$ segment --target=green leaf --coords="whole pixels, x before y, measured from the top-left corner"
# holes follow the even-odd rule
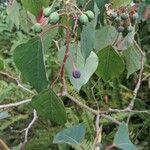
[[[7,128],[12,124],[18,121],[22,120],[26,120],[29,116],[28,115],[24,115],[20,114],[21,115],[15,115],[14,117],[14,115],[8,119],[5,119],[1,120],[0,125],[0,131],[1,131]]]
[[[19,19],[21,6],[16,0],[12,2],[14,3],[10,4],[12,5],[8,5],[7,10],[8,17],[16,26],[18,30],[19,28],[20,23]]]
[[[116,30],[113,26],[107,25],[109,26],[105,26],[98,30],[96,30],[95,35],[95,49],[98,51],[112,44],[114,40],[116,34]]]
[[[123,38],[122,36],[123,40],[116,46],[117,49],[122,51],[128,49],[133,42],[134,42],[135,32],[136,31],[133,31],[129,33]]]
[[[137,150],[137,149],[134,144],[130,141],[129,136],[128,130],[128,126],[123,122],[124,123],[120,123],[122,124],[120,125],[118,130],[115,136],[114,141],[113,143],[117,146],[116,147],[120,148],[122,150]]]
[[[97,72],[95,72],[99,75],[98,76],[102,77],[103,80],[106,81],[110,80],[119,76],[124,70],[125,66],[123,60],[119,54],[113,47],[109,46],[103,49],[98,52],[99,62],[98,69],[97,67]]]
[[[36,109],[37,112],[39,117],[42,117],[44,119],[48,119],[59,124],[65,124],[66,120],[66,114],[64,106],[62,102],[59,98],[54,92],[53,90],[49,89],[47,90],[46,90],[40,93],[32,99],[31,103],[30,103],[33,108]]]
[[[30,12],[36,16],[37,16],[39,12],[42,8],[44,5],[45,7],[49,5],[52,0],[37,0],[39,1],[35,0],[22,0],[22,4],[24,7],[26,9]]]
[[[5,112],[0,112],[0,120],[10,117],[10,116],[7,111],[3,111]]]
[[[136,48],[134,44],[132,44],[128,49],[123,51],[123,54],[125,58],[126,64],[127,74],[127,78],[133,73],[140,69],[141,67],[141,63],[142,55],[140,51]]]
[[[111,4],[113,5],[113,8],[118,8],[123,7],[128,5],[133,1],[131,0],[111,0]]]
[[[96,3],[98,7],[100,10],[105,9],[105,4],[109,2],[109,0],[96,0]]]
[[[0,70],[4,69],[4,63],[2,59],[0,57]]]
[[[46,88],[47,88],[48,84],[48,80],[47,80],[45,68],[43,55],[43,51],[41,41],[39,37],[35,37],[31,39],[26,43],[21,44],[15,48],[14,53],[14,61],[16,65],[21,72],[23,77],[39,92]]]
[[[65,129],[58,133],[57,134],[54,138],[53,144],[54,143],[59,144],[63,144],[65,143],[71,145],[79,145],[81,143],[85,136],[85,126],[82,124],[78,124],[80,125],[76,125],[72,127]]]
[[[87,59],[89,56],[94,47],[95,36],[95,32],[94,21],[90,22],[86,25],[84,26],[83,27],[81,34],[81,44],[80,42],[81,48],[81,52],[84,58]]]
[[[47,51],[50,47],[53,40],[57,34],[58,33],[58,29],[51,29],[43,35],[41,37],[44,49],[44,51]]]
[[[68,58],[65,66],[69,76],[69,78],[75,89],[79,91],[83,85],[87,83],[90,78],[96,70],[98,65],[98,59],[97,55],[93,52],[91,52],[90,56],[85,60],[82,55],[80,49],[80,47],[74,44],[75,45],[71,44],[73,45],[70,45],[70,56]],[[73,78],[72,73],[72,72],[74,68],[73,64],[74,62],[75,67],[79,69],[81,73],[81,77],[78,79]],[[65,50],[65,46],[64,46],[59,50],[58,57],[61,63],[64,56]]]

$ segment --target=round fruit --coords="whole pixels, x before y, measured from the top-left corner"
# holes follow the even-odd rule
[[[89,21],[87,16],[84,14],[82,14],[79,18],[80,23],[83,23],[81,24],[86,25],[88,22]]]
[[[52,14],[51,12],[49,19],[49,23],[54,24],[58,23],[58,22],[60,18],[58,13],[57,12],[53,12]]]
[[[131,26],[127,27],[127,29],[128,33],[133,31],[133,27]]]
[[[49,17],[51,13],[51,9],[52,8],[48,7],[44,9],[43,12],[43,13],[45,17]]]
[[[115,12],[113,12],[111,15],[112,18],[114,19],[119,15]]]
[[[31,29],[36,33],[40,33],[42,31],[42,27],[41,24],[37,23],[33,25]]]
[[[118,32],[123,32],[124,31],[124,27],[123,26],[119,26],[117,29]]]
[[[74,69],[72,72],[72,76],[76,79],[80,78],[81,74],[81,73],[78,69]]]
[[[122,13],[121,15],[121,19],[124,20],[128,19],[129,15],[126,13]]]
[[[94,13],[90,10],[86,11],[85,13],[91,21],[92,20],[96,17],[95,16]]]
[[[117,23],[120,23],[121,22],[121,18],[119,17],[117,17],[113,20]]]
[[[132,16],[133,21],[134,20],[138,19],[139,16],[138,13],[134,13]]]

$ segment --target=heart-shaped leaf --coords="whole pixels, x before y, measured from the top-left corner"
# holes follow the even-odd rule
[[[76,125],[74,126],[63,130],[58,133],[57,134],[54,139],[53,143],[59,144],[63,144],[66,143],[64,144],[75,145],[79,145],[82,141],[84,139],[85,133],[85,126],[82,124],[78,124],[80,125]]]
[[[125,65],[123,60],[119,54],[113,47],[109,46],[103,49],[98,52],[99,62],[98,69],[97,67],[97,72],[98,76],[103,77],[101,78],[105,81],[107,81],[119,76],[124,70],[125,69]]]
[[[36,109],[37,112],[39,117],[42,117],[42,119],[48,119],[59,124],[65,124],[66,120],[66,114],[64,106],[62,102],[59,98],[54,92],[53,90],[49,89],[47,90],[46,90],[40,93],[32,99],[31,103],[30,103],[33,108]]]
[[[126,125],[123,121],[123,123],[120,124],[122,125],[120,125],[118,130],[115,136],[114,140],[113,144],[114,142],[114,145],[122,150],[137,150],[136,146],[130,141],[129,137],[128,128],[127,123]]]
[[[82,55],[80,50],[80,46],[78,46],[74,44],[73,44],[71,45],[70,46],[70,55],[67,60],[66,65],[66,69],[69,75],[69,78],[75,89],[77,89],[79,91],[83,85],[87,83],[90,78],[96,70],[98,65],[98,59],[97,55],[93,52],[91,52],[90,56],[85,60]],[[76,79],[72,76],[72,72],[74,69],[74,64],[75,66],[75,67],[79,69],[81,73],[81,77],[77,79]],[[61,63],[64,56],[65,50],[65,46],[63,46],[59,51],[58,56]]]
[[[39,37],[35,37],[31,39],[26,43],[21,44],[15,48],[14,53],[14,61],[16,65],[21,72],[23,77],[39,92],[46,88],[47,88],[48,84],[48,80],[47,79],[45,67],[44,63],[43,52],[41,41]]]

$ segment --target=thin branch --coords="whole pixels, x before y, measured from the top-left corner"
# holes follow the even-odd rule
[[[144,56],[142,56],[141,65],[141,67],[139,75],[138,81],[133,92],[133,97],[128,107],[128,108],[132,110],[134,106],[134,103],[136,98],[141,85],[142,80],[142,76],[144,69]]]
[[[69,94],[67,93],[64,95],[67,97],[79,106],[87,110],[95,115],[99,114],[97,113],[99,112],[95,110],[84,104]]]
[[[34,92],[25,87],[20,83],[19,79],[18,79],[15,77],[14,77],[11,75],[5,72],[1,71],[0,72],[0,78],[2,78],[7,82],[12,82],[16,84],[17,86],[31,94],[36,94]]]
[[[110,116],[110,115],[103,114],[99,115],[109,121],[114,122],[116,124],[120,125],[122,123],[120,122],[116,119]]]
[[[97,115],[101,115],[99,116],[102,117],[109,121],[111,121],[117,124],[120,124],[120,122],[109,115],[103,114],[99,111],[97,111],[84,104],[69,94],[67,93],[64,95],[67,97],[75,103],[82,108],[86,109],[88,111],[97,116]]]
[[[45,30],[38,34],[41,38],[44,34],[46,34],[49,30],[53,30],[52,29],[61,27],[66,29],[68,28],[64,25],[60,24],[55,24],[57,25],[48,26]]]
[[[102,125],[101,127],[100,125],[99,130],[97,130],[96,136],[93,143],[92,150],[97,150],[96,147],[97,149],[97,144],[100,143],[101,143],[102,135]]]
[[[114,144],[111,145],[105,148],[105,150],[111,150],[116,147]]]
[[[88,5],[92,0],[88,0],[84,5],[83,10],[85,10]]]
[[[142,55],[141,62],[141,68],[139,74],[138,81],[133,92],[133,97],[128,107],[127,108],[127,109],[132,110],[134,106],[135,100],[136,98],[141,85],[143,72],[144,70],[144,66],[145,54],[144,53],[139,46],[135,40],[134,43],[137,48],[138,48]],[[131,116],[130,114],[129,114],[127,121],[128,124]]]
[[[112,113],[110,112],[115,113],[120,113],[125,112],[138,113],[145,113],[150,114],[150,110],[132,110],[128,108],[119,110],[120,109],[115,109],[109,108],[107,112],[106,110],[106,113]]]
[[[27,103],[31,102],[31,99],[26,99],[28,100],[24,100],[19,102],[6,104],[0,105],[0,109],[4,109],[14,107]]]
[[[31,122],[30,123],[27,128],[24,129],[25,133],[24,141],[21,149],[24,149],[25,144],[28,142],[28,135],[29,131],[35,122],[38,118],[36,110],[34,108],[33,113],[33,118]]]

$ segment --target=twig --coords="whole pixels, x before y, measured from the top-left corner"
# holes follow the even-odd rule
[[[66,89],[65,88],[65,78],[64,77],[65,65],[69,55],[70,44],[71,34],[69,30],[69,28],[68,26],[66,33],[66,49],[65,53],[62,63],[62,65],[60,70],[60,74],[62,86],[60,94],[63,96]]]
[[[2,77],[5,81],[10,82],[12,82],[16,84],[17,86],[31,94],[36,94],[34,92],[25,87],[20,83],[19,79],[18,79],[15,77],[14,77],[11,75],[5,72],[1,71],[0,72],[0,77]]]
[[[114,38],[114,41],[112,42],[112,46],[116,46],[115,45],[117,42],[120,35],[121,34],[117,32]]]
[[[150,114],[150,110],[140,110],[142,111],[138,110],[132,110],[128,108],[119,110],[120,109],[115,109],[109,108],[107,112],[106,110],[106,113],[112,113],[110,112],[115,113],[120,113],[125,112],[138,113],[145,113]]]
[[[7,104],[0,105],[0,109],[4,109],[14,107],[27,103],[31,102],[31,99],[26,99],[28,100],[24,100],[19,102]]]
[[[85,10],[88,5],[91,1],[92,0],[88,0],[84,5],[83,10]]]
[[[145,54],[144,53],[139,46],[135,40],[134,43],[141,53],[142,54],[141,63],[141,68],[139,74],[138,81],[133,92],[133,97],[128,107],[127,108],[127,109],[132,110],[134,106],[135,100],[136,98],[141,85],[143,72],[144,70],[144,66]],[[127,122],[128,124],[131,116],[129,113],[129,116],[127,120]]]
[[[79,106],[87,110],[95,115],[99,114],[97,113],[99,112],[95,110],[86,105],[79,101],[75,98],[69,94],[67,93],[64,95],[67,97]]]
[[[111,150],[116,147],[114,144],[111,145],[105,148],[105,150]]]
[[[28,141],[28,135],[29,131],[35,122],[38,118],[36,110],[34,108],[33,113],[33,118],[31,122],[30,123],[27,128],[24,129],[25,133],[24,141],[21,149],[23,150],[25,145]]]
[[[101,141],[102,136],[101,138],[102,134],[101,136],[102,132],[102,127],[101,125],[97,131],[96,136],[94,140],[92,150],[97,150],[97,144],[102,142]],[[99,148],[98,147],[98,149],[99,149]]]
[[[105,119],[113,122],[117,124],[120,124],[120,122],[109,115],[103,114],[99,111],[97,111],[82,103],[72,96],[70,94],[66,93],[65,96],[67,97],[75,103],[82,108],[86,109],[88,111],[97,116],[97,115],[101,115],[99,116],[104,118],[105,118]]]
[[[116,124],[120,125],[122,123],[120,122],[116,119],[110,116],[111,115],[101,114],[100,116],[106,119],[107,120],[108,120],[115,123]]]
[[[66,29],[68,28],[64,25],[60,24],[55,24],[57,25],[48,26],[45,30],[38,34],[40,37],[41,37],[50,30],[52,29],[61,27]]]

